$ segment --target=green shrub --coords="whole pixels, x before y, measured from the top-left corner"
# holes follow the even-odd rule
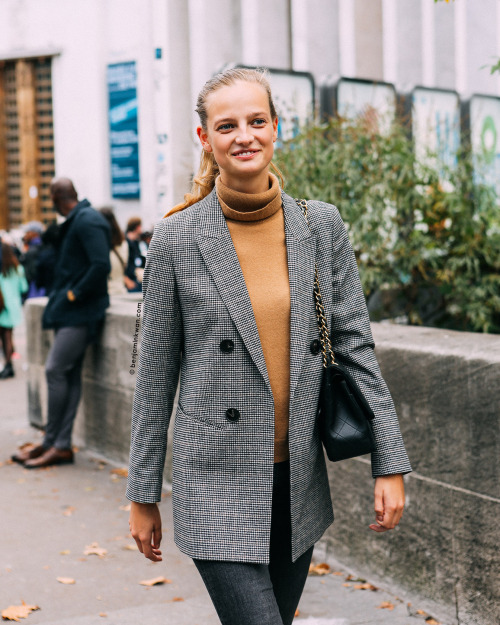
[[[482,332],[500,332],[500,212],[494,190],[474,182],[472,159],[466,151],[458,156],[458,164],[454,170],[446,170],[442,165],[430,166],[436,159],[417,163],[412,143],[401,124],[394,124],[389,134],[380,134],[366,121],[350,122],[334,119],[327,123],[306,128],[294,139],[286,142],[276,155],[276,161],[286,178],[286,191],[293,196],[319,199],[337,206],[346,224],[358,261],[363,285],[373,319],[398,318],[408,323]]]

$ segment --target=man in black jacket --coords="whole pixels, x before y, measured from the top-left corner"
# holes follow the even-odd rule
[[[27,468],[37,468],[73,462],[73,452],[71,446],[71,434],[81,392],[81,371],[86,347],[97,335],[109,304],[107,281],[110,270],[110,229],[108,223],[100,213],[93,209],[87,199],[79,202],[73,183],[67,177],[52,181],[51,187],[52,200],[57,211],[67,219],[60,227],[59,246],[53,288],[43,315],[43,327],[55,329],[55,338],[46,362],[46,373],[48,389],[48,421],[42,445],[22,451],[11,457],[15,461],[21,463]]]

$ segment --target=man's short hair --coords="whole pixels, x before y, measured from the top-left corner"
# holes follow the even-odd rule
[[[126,230],[127,233],[136,230],[136,228],[142,224],[142,221],[140,217],[132,217],[128,220]]]

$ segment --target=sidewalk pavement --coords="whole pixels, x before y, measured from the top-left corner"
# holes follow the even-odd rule
[[[217,625],[219,621],[192,561],[178,551],[173,542],[171,499],[166,491],[161,506],[163,521],[163,562],[154,564],[148,561],[137,551],[128,531],[128,503],[124,496],[125,481],[122,469],[83,450],[77,451],[75,464],[40,470],[28,470],[8,460],[19,446],[27,441],[39,442],[42,434],[29,426],[27,419],[26,360],[26,341],[23,327],[15,330],[15,345],[21,357],[15,361],[16,378],[0,381],[0,479],[2,498],[0,517],[0,611],[23,602],[40,607],[27,616],[26,625]],[[369,580],[359,580],[357,573],[329,560],[331,572],[325,575],[309,576],[295,622],[300,625],[424,625],[429,615],[417,614],[418,604],[408,597],[397,598],[390,588],[369,590]],[[146,587],[139,582],[158,577],[168,578],[168,583]],[[97,552],[102,555],[84,553],[92,544]],[[314,562],[322,563],[321,552],[315,552]],[[58,578],[71,580],[75,583],[62,583]]]

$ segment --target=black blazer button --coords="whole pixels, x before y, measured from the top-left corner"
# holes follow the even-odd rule
[[[222,341],[221,340],[220,347],[221,351],[225,353],[231,353],[234,349],[234,342],[230,339],[226,339]]]
[[[316,339],[311,342],[310,347],[311,353],[315,355],[321,352],[321,342],[317,339]]]
[[[226,417],[229,421],[234,422],[238,421],[240,417],[240,414],[238,410],[234,408],[229,408],[226,412]]]

